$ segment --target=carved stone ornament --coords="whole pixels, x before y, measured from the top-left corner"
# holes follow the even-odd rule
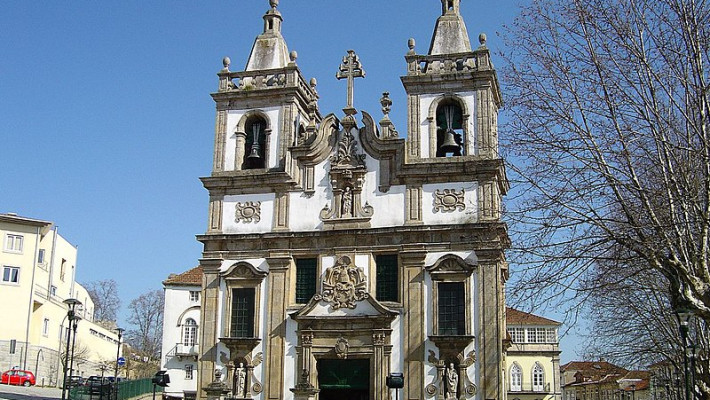
[[[356,302],[368,298],[365,275],[362,269],[354,265],[350,257],[346,256],[342,256],[338,260],[335,265],[325,270],[325,278],[323,281],[323,289],[322,293],[315,296],[316,300],[324,300],[330,303],[333,309],[348,308],[353,310],[356,306]]]
[[[463,211],[465,208],[464,198],[465,190],[463,189],[459,192],[453,189],[444,189],[443,191],[437,190],[433,193],[433,212],[436,213],[440,211],[445,212]]]
[[[237,202],[236,207],[236,222],[252,223],[251,222],[257,223],[260,221],[261,203],[262,202],[258,201],[250,202],[244,202],[246,203]]]
[[[346,359],[348,355],[349,348],[349,344],[346,338],[340,337],[337,341],[334,347],[334,352],[335,350],[336,356],[340,359]]]

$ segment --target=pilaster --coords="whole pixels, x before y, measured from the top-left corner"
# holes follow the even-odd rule
[[[502,278],[500,271],[501,262],[494,260],[480,260],[479,301],[480,307],[479,332],[478,337],[480,345],[480,365],[481,369],[479,373],[482,399],[498,399],[507,393],[502,375],[503,363],[503,332],[505,328],[504,313],[504,298]]]
[[[286,309],[288,301],[289,275],[289,268],[291,264],[291,257],[285,254],[274,254],[266,258],[269,267],[268,284],[269,291],[267,298],[267,324],[265,334],[268,340],[265,344],[267,361],[264,365],[263,379],[266,386],[265,398],[269,400],[282,399],[284,391],[284,369],[286,329]]]
[[[213,172],[221,172],[224,168],[224,155],[226,139],[227,119],[227,111],[222,109],[217,111],[215,127],[215,145],[213,163]]]
[[[219,269],[222,261],[221,259],[200,259],[200,265],[203,269],[200,326],[200,348],[202,355],[199,360],[197,388],[198,386],[199,398],[205,398],[207,395],[204,388],[213,382],[217,358],[217,343],[219,330],[218,321],[218,304],[220,289]]]
[[[400,253],[400,259],[402,263],[403,273],[402,283],[403,287],[403,308],[408,311],[403,314],[403,331],[407,333],[402,338],[404,361],[404,368],[405,386],[403,392],[403,399],[425,399],[424,387],[425,383],[424,374],[425,349],[423,345],[426,339],[426,328],[424,316],[426,311],[424,301],[424,267],[426,252],[423,248],[406,249]]]

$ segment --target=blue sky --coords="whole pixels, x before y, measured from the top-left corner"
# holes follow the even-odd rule
[[[201,248],[194,236],[206,230],[208,196],[198,178],[211,173],[215,110],[209,94],[215,91],[222,57],[230,56],[233,70],[243,70],[254,39],[262,30],[262,16],[268,8],[267,0],[143,1],[98,2],[78,0],[69,2],[3,2],[0,6],[0,123],[1,135],[0,211],[56,222],[62,235],[79,248],[77,281],[116,279],[123,302],[122,319],[128,302],[143,292],[157,288],[170,273],[184,271],[198,264]],[[415,37],[417,53],[427,53],[433,26],[442,6],[438,0],[393,0],[389,1],[283,0],[278,8],[284,17],[283,33],[290,49],[298,51],[298,64],[306,78],[317,78],[321,112],[339,114],[346,101],[345,83],[334,78],[343,54],[354,48],[368,76],[355,82],[355,107],[369,112],[377,119],[381,115],[379,101],[382,91],[389,91],[394,102],[391,116],[400,132],[406,132],[406,101],[399,77],[406,73],[404,58],[408,38]],[[482,1],[462,0],[462,10],[474,48],[480,31],[488,34],[488,45],[495,53],[503,46],[496,34],[514,19],[517,0]],[[565,338],[562,361],[575,359],[573,338]]]

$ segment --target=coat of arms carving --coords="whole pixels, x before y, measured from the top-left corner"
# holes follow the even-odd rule
[[[334,309],[345,308],[355,309],[357,300],[358,301],[368,298],[366,279],[362,268],[356,267],[349,256],[342,256],[337,261],[335,265],[326,270],[322,294],[316,295],[316,299],[322,299],[330,303]]]

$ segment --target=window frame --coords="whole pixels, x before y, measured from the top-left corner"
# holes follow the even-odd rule
[[[535,363],[531,371],[531,387],[533,391],[537,392],[541,392],[545,390],[545,370],[539,362],[535,362]]]
[[[518,363],[514,362],[513,363],[510,369],[510,392],[521,392],[523,385],[523,372],[521,367]],[[518,381],[516,386],[516,377]]]
[[[43,320],[42,335],[46,337],[49,335],[49,325],[50,321],[49,318],[44,318]]]
[[[400,268],[399,258],[398,254],[375,254],[375,298],[379,301],[400,302],[399,284]]]
[[[21,268],[19,267],[8,265],[3,265],[2,277],[0,277],[0,283],[8,285],[19,285]],[[12,271],[15,271],[14,280],[13,279]],[[7,280],[5,279],[7,275]]]
[[[191,347],[196,345],[197,343],[198,325],[196,321],[192,318],[187,318],[182,326],[182,343],[184,346]]]
[[[5,237],[4,246],[3,248],[5,252],[19,254],[23,254],[24,242],[24,236],[19,234],[10,233],[6,233]]]
[[[254,289],[254,308],[252,316],[253,326],[253,337],[258,338],[260,334],[259,310],[261,309],[262,283],[268,273],[260,270],[256,268],[247,262],[237,262],[231,266],[224,272],[220,274],[226,282],[226,289],[224,292],[224,308],[223,315],[224,319],[223,330],[223,337],[231,338],[231,332],[233,313],[232,313],[234,289]]]
[[[229,337],[238,338],[251,338],[256,337],[255,316],[256,309],[255,305],[256,289],[252,287],[238,287],[231,289],[232,294],[231,299],[229,333]],[[242,331],[239,325],[242,325],[236,320],[242,316],[234,313],[241,310],[235,307],[235,303],[240,299],[244,299],[247,301],[243,312],[245,320],[244,326],[246,329],[246,334],[242,335]]]
[[[319,257],[299,257],[294,260],[295,272],[295,283],[293,299],[295,304],[307,304],[313,296],[318,293]],[[301,285],[305,285],[309,280],[312,285],[312,293],[311,292],[310,287],[304,288],[300,287]],[[310,289],[307,292],[312,294],[306,298],[306,289]],[[305,263],[309,263],[309,265],[304,265]]]
[[[200,291],[196,291],[190,290],[189,293],[189,300],[192,302],[199,302],[200,300]]]
[[[191,364],[185,364],[185,369],[184,367],[185,375],[185,380],[193,380],[194,378],[194,366]]]
[[[433,324],[432,331],[434,336],[470,336],[472,328],[472,311],[470,306],[472,303],[472,297],[471,288],[472,276],[475,266],[467,263],[458,256],[449,254],[442,257],[432,265],[425,268],[431,277],[433,285],[432,290]],[[440,324],[440,309],[439,305],[440,299],[440,285],[443,283],[460,283],[463,287],[463,332],[455,335],[446,335],[441,333]]]

